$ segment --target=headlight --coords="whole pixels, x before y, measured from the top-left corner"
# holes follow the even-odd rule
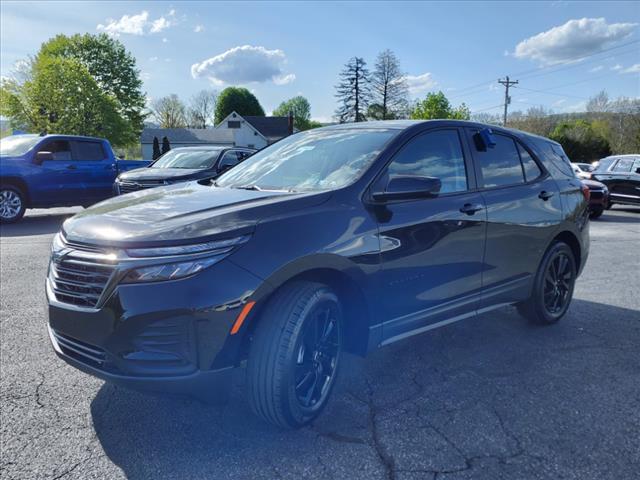
[[[142,267],[131,270],[122,278],[121,283],[134,283],[164,281],[177,279],[189,276],[209,267],[223,259],[225,255],[220,255],[191,261]]]
[[[249,238],[248,234],[240,237],[196,244],[175,246],[151,248],[127,249],[126,252],[128,256],[137,258],[154,257],[160,257],[178,255],[198,254],[202,253],[221,254],[230,251],[232,247],[245,243]]]

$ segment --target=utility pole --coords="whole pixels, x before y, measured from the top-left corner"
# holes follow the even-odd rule
[[[508,106],[511,102],[511,98],[509,95],[509,90],[510,86],[515,85],[519,83],[518,81],[511,81],[507,75],[505,80],[498,80],[498,84],[499,83],[505,86],[505,96],[504,109],[503,126],[507,127],[507,120]]]

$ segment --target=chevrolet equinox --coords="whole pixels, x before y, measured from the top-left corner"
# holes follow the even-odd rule
[[[327,403],[345,352],[363,355],[375,348],[507,305],[514,305],[527,319],[540,324],[554,324],[567,312],[575,284],[588,256],[588,189],[577,179],[561,146],[553,141],[514,130],[461,121],[436,120],[375,122],[332,126],[295,134],[267,147],[213,181],[203,180],[131,193],[99,203],[67,220],[54,239],[46,287],[49,309],[49,335],[57,356],[79,369],[110,382],[137,389],[189,394],[203,399],[227,391],[232,368],[246,365],[247,393],[254,412],[275,425],[291,428],[313,421]]]

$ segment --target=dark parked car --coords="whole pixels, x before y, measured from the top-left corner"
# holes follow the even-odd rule
[[[6,137],[0,140],[0,222],[11,223],[19,221],[23,216],[27,208],[45,208],[67,206],[87,206],[113,196],[112,184],[120,172],[147,165],[145,161],[117,159],[107,139],[80,136],[58,135],[38,135],[26,134]]]
[[[592,172],[592,179],[600,182],[606,185],[609,191],[609,206],[614,204],[631,205],[640,205],[640,155],[616,155],[600,160],[598,167]]]
[[[213,182],[188,182],[110,199],[67,220],[54,241],[47,285],[50,339],[57,354],[69,364],[105,380],[132,388],[187,393],[203,397],[225,391],[232,369],[246,362],[249,401],[257,414],[280,427],[296,427],[314,420],[327,402],[345,351],[363,355],[375,348],[513,303],[530,321],[552,325],[565,314],[589,251],[587,189],[575,176],[559,143],[520,132],[463,121],[391,121],[333,126],[294,134],[260,151]]]
[[[607,186],[603,183],[592,180],[582,179],[582,183],[586,185],[589,189],[590,194],[589,203],[590,219],[596,219],[600,217],[604,211],[609,205],[609,192]]]
[[[254,153],[254,149],[235,147],[234,148],[209,146],[200,146],[196,147],[186,147],[173,149],[163,155],[147,167],[129,171],[118,176],[113,187],[117,194],[124,194],[143,189],[161,186],[175,183],[216,177],[243,161]]]

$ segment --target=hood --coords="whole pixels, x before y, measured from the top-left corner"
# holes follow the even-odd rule
[[[602,183],[594,180],[582,179],[581,178],[581,182],[591,189],[602,189],[606,188],[605,184]]]
[[[321,203],[330,197],[329,192],[303,193],[290,193],[222,188],[191,182],[144,190],[113,198],[97,204],[68,219],[63,225],[63,231],[68,241],[107,246],[124,246],[131,247],[194,243],[211,239],[217,236],[226,237],[247,233],[253,229],[258,221],[272,215],[285,213]]]
[[[207,169],[194,169],[172,168],[156,168],[151,167],[147,168],[140,168],[131,170],[121,174],[117,177],[121,180],[134,182],[137,181],[160,180],[178,180],[192,178],[210,170]],[[211,176],[216,174],[211,170]]]

